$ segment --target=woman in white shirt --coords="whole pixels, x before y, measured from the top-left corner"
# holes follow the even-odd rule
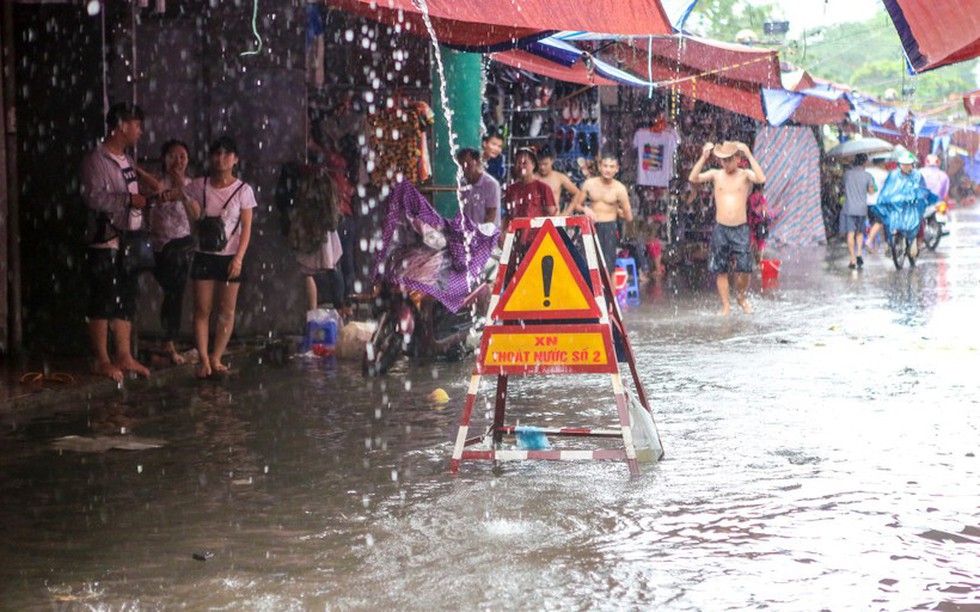
[[[221,362],[233,330],[237,298],[240,286],[245,279],[242,273],[243,261],[250,242],[254,209],[257,205],[252,188],[233,174],[239,160],[235,141],[227,136],[221,136],[209,148],[209,176],[205,179],[196,179],[189,188],[193,198],[201,202],[203,218],[199,226],[199,242],[191,268],[191,277],[194,282],[194,334],[200,358],[197,374],[198,378],[206,378],[216,373],[226,372],[229,368]],[[213,346],[209,347],[210,321],[213,308],[217,311]],[[220,237],[211,230],[221,233]]]

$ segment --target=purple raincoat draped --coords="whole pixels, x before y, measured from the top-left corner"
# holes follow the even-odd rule
[[[438,300],[453,312],[457,312],[469,294],[477,285],[481,271],[489,258],[497,241],[498,231],[486,234],[461,213],[452,219],[443,218],[410,182],[404,181],[393,187],[382,212],[382,244],[375,258],[375,277],[383,279],[387,283],[425,292]]]

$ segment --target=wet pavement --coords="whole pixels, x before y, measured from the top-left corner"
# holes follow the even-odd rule
[[[977,391],[980,292],[980,210],[959,210],[937,253],[923,253],[917,268],[896,271],[886,255],[868,256],[864,271],[850,271],[841,245],[774,251],[783,263],[778,284],[763,288],[753,279],[755,314],[717,318],[717,299],[705,275],[676,276],[645,288],[644,302],[624,315],[667,455],[632,481],[622,463],[466,463],[458,476],[447,475],[451,443],[473,364],[401,364],[383,380],[364,380],[355,364],[299,359],[277,364],[262,356],[243,359],[236,375],[201,384],[189,374],[96,397],[70,399],[31,411],[0,411],[0,609],[46,609],[60,605],[82,609],[586,609],[965,609],[980,606],[980,397]],[[536,377],[511,381],[512,414],[539,425],[608,425],[613,414],[608,378]],[[55,439],[82,435],[103,444],[76,451]],[[142,450],[107,449],[133,437],[155,447]],[[433,404],[427,397],[437,387],[448,391],[450,404]]]

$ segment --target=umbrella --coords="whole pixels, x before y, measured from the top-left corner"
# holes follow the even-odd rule
[[[863,153],[869,155],[890,152],[894,149],[893,145],[883,140],[876,138],[865,138],[856,140],[850,140],[839,144],[828,151],[827,155],[833,157],[847,157]]]

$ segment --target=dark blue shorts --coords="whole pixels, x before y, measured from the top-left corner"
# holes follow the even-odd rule
[[[850,215],[840,211],[839,228],[840,233],[863,233],[867,219],[867,215]]]
[[[750,231],[748,223],[737,226],[725,226],[717,223],[712,232],[710,254],[708,262],[708,270],[715,274],[723,274],[730,271],[730,258],[734,255],[735,262],[734,271],[742,273],[751,273],[753,269],[753,258],[750,247]]]

